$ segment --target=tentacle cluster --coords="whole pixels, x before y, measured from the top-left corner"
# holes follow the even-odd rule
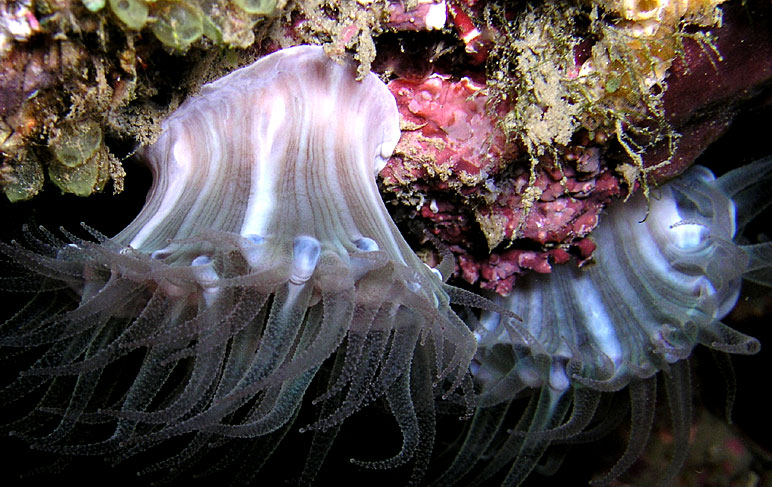
[[[661,187],[648,202],[640,195],[611,206],[593,235],[598,245],[592,264],[581,268],[568,265],[556,266],[550,275],[531,275],[520,281],[505,305],[524,319],[523,325],[488,312],[472,326],[480,344],[471,370],[481,391],[479,409],[453,465],[439,480],[438,485],[452,484],[475,469],[478,484],[509,466],[504,485],[518,485],[537,465],[549,445],[555,442],[595,437],[609,422],[596,419],[602,394],[629,387],[632,427],[628,448],[618,462],[597,484],[606,484],[623,473],[643,451],[653,422],[657,372],[662,370],[676,439],[672,464],[661,480],[665,484],[676,474],[685,459],[691,413],[688,357],[698,343],[725,353],[754,354],[761,348],[758,341],[724,325],[720,320],[735,306],[743,276],[771,286],[770,242],[745,245],[741,236],[746,223],[771,203],[772,157],[715,178],[709,170],[696,166],[681,177]],[[511,400],[535,388],[529,407],[513,429],[504,419]],[[490,459],[481,466],[476,464],[480,458]]]
[[[114,239],[92,232],[95,239],[58,238],[45,231],[30,232],[26,245],[0,244],[0,252],[41,278],[32,285],[29,280],[6,279],[4,287],[17,291],[21,282],[31,291],[73,289],[80,298],[73,308],[41,308],[42,294],[3,326],[0,345],[41,353],[28,370],[1,393],[7,403],[38,389],[41,399],[34,411],[8,427],[38,448],[69,454],[111,454],[126,458],[181,434],[193,435],[184,449],[148,468],[147,472],[187,466],[208,449],[229,439],[262,438],[249,469],[252,474],[295,419],[309,385],[331,356],[335,356],[326,391],[315,401],[322,404],[319,420],[304,428],[320,432],[317,442],[328,442],[344,419],[375,399],[385,398],[404,437],[403,449],[394,458],[368,465],[380,468],[404,463],[420,451],[415,477],[421,476],[433,437],[434,398],[438,395],[468,396],[473,386],[468,371],[476,346],[472,333],[450,307],[449,289],[409,248],[386,211],[374,180],[400,137],[397,109],[391,93],[373,73],[356,82],[354,67],[329,60],[320,47],[302,46],[276,52],[203,88],[165,121],[159,141],[140,152],[154,174],[153,186],[141,214]],[[80,430],[99,422],[109,434],[84,441]],[[324,458],[313,455],[304,475],[309,481]]]

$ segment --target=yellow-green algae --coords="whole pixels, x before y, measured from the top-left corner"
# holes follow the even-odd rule
[[[79,165],[74,167],[69,167],[62,164],[54,164],[49,166],[48,173],[50,180],[65,193],[70,193],[79,196],[88,196],[95,192],[101,191],[108,180],[110,175],[110,162],[108,153],[101,151],[96,154]]]
[[[102,146],[102,133],[101,128],[95,121],[87,121],[83,123],[73,124],[68,124],[58,130],[56,134],[49,140],[49,145],[58,163],[67,167],[77,167],[93,156],[96,151]]]
[[[49,140],[49,147],[56,160],[49,162],[48,173],[51,181],[65,193],[70,193],[80,196],[87,196],[96,191],[101,191],[109,179],[111,158],[103,144],[102,132],[100,125],[92,120],[75,123],[67,123],[57,129],[56,134]]]
[[[487,63],[489,110],[507,136],[524,144],[528,155],[531,178],[523,196],[524,220],[540,193],[534,186],[537,167],[545,162],[560,167],[560,151],[570,144],[573,135],[583,128],[593,139],[598,135],[616,140],[630,160],[616,169],[631,188],[636,181],[641,183],[648,198],[647,173],[669,163],[669,158],[655,167],[643,168],[643,153],[658,144],[667,143],[671,157],[676,150],[679,134],[666,120],[663,101],[668,71],[675,59],[683,54],[683,39],[693,38],[720,59],[708,32],[686,30],[691,24],[705,29],[720,24],[719,0],[701,1],[646,1],[619,0],[613,2],[560,0],[527,5],[513,20],[504,2],[491,2],[484,11],[486,21],[498,35]],[[590,41],[585,59],[577,63],[577,47]]]
[[[147,3],[142,0],[109,0],[110,7],[117,17],[129,28],[135,30],[139,30],[143,28],[147,22],[149,17],[149,8]]]
[[[151,27],[152,33],[164,44],[177,50],[183,50],[203,35],[203,15],[197,7],[181,2],[159,1],[156,5],[156,18]]]
[[[589,7],[563,0],[527,7],[514,22],[506,19],[503,7],[491,4],[485,13],[488,20],[500,34],[489,60],[488,92],[493,110],[507,104],[509,110],[501,120],[502,129],[513,137],[521,138],[532,156],[541,156],[569,143],[572,135],[580,128],[593,132],[602,130],[615,135],[632,156],[664,140],[674,143],[678,136],[666,122],[662,98],[666,88],[665,79],[673,62],[683,51],[683,38],[692,37],[711,47],[709,33],[686,33],[687,20],[681,17],[652,22],[623,21],[599,9],[599,1]],[[585,39],[594,39],[586,59],[577,66],[575,48]],[[714,6],[713,15],[700,15],[705,27],[711,27],[721,19]],[[648,12],[654,7],[645,5],[662,2],[614,2],[621,8],[631,3]]]
[[[268,15],[274,12],[277,6],[276,4],[276,0],[235,0],[233,2],[246,12],[250,14]]]
[[[43,186],[44,180],[43,168],[36,156],[30,151],[26,150],[18,154],[19,160],[14,163],[4,165],[0,170],[0,176],[2,176],[3,186],[3,190],[7,198],[12,202],[24,201],[30,199],[39,193]]]
[[[109,7],[118,20],[130,30],[139,31],[148,26],[157,39],[171,49],[183,51],[204,34],[213,42],[235,47],[248,47],[255,39],[252,30],[259,21],[280,12],[288,0],[109,0]],[[106,4],[101,0],[83,0],[85,6],[94,13],[100,11]]]

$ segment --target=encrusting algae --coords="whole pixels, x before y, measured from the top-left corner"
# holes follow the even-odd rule
[[[522,140],[531,159],[531,188],[535,178],[535,167],[542,161],[557,166],[561,148],[568,147],[576,133],[581,130],[589,132],[591,140],[598,132],[605,138],[611,137],[626,151],[630,161],[616,169],[631,189],[637,180],[648,190],[647,172],[657,168],[644,168],[643,153],[662,142],[668,143],[670,156],[675,152],[679,135],[666,119],[663,96],[667,89],[666,78],[676,57],[683,55],[684,38],[696,40],[719,61],[721,57],[712,44],[710,33],[699,29],[721,26],[721,15],[718,5],[723,1],[622,1],[613,2],[588,1],[590,9],[571,1],[549,2],[530,7],[513,23],[508,17],[508,11],[493,4],[486,12],[490,22],[498,27],[502,38],[495,43],[488,64],[488,92],[492,114],[508,109],[499,124],[509,137]],[[530,201],[538,200],[539,192],[530,192]]]

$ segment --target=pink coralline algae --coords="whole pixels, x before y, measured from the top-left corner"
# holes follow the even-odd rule
[[[456,256],[460,276],[469,283],[479,282],[481,287],[506,295],[511,289],[516,275],[526,269],[547,274],[551,269],[551,263],[567,262],[569,247],[581,260],[590,257],[593,243],[584,239],[597,224],[598,216],[604,205],[621,192],[618,179],[603,166],[596,142],[585,137],[566,153],[564,162],[553,169],[546,163],[536,169],[533,182],[527,165],[508,163],[522,153],[522,148],[507,139],[486,107],[487,99],[482,84],[467,77],[457,80],[445,75],[435,74],[423,80],[396,79],[388,86],[396,98],[403,122],[403,134],[394,156],[381,174],[385,190],[395,194],[398,200],[413,207],[432,233],[445,243]],[[536,250],[506,249],[506,241],[528,240]],[[477,240],[469,237],[478,233]]]
[[[505,142],[504,136],[487,113],[485,107],[486,97],[479,91],[485,86],[468,78],[456,81],[445,75],[435,74],[422,81],[398,79],[387,85],[397,100],[402,120],[403,135],[397,150],[397,156],[392,159],[382,175],[387,187],[416,181],[420,187],[427,178],[436,178],[440,183],[422,186],[441,191],[452,188],[463,192],[463,187],[474,187],[500,171],[506,159],[515,155],[516,150],[514,146]]]
[[[642,122],[639,135],[632,135],[624,118],[617,127],[603,126],[595,130],[579,127],[562,143],[554,143],[544,152],[534,151],[519,133],[504,134],[502,121],[517,99],[492,100],[490,68],[486,74],[475,68],[490,54],[483,43],[500,34],[482,22],[481,8],[486,2],[448,1],[447,22],[463,42],[466,65],[463,69],[430,67],[423,75],[397,70],[389,88],[397,100],[403,134],[394,156],[381,174],[383,191],[413,212],[409,215],[435,236],[456,256],[456,275],[471,284],[506,295],[511,291],[517,275],[527,270],[545,273],[574,257],[580,262],[590,259],[594,246],[590,234],[607,204],[615,198],[625,196],[643,180],[653,187],[682,173],[731,125],[739,103],[754,95],[772,75],[772,41],[765,27],[770,20],[763,16],[751,22],[736,8],[725,7],[723,25],[711,28],[711,41],[683,30],[681,50],[666,73],[660,118]],[[568,65],[567,78],[575,79],[584,69],[596,41],[578,37],[573,41],[575,66]],[[648,143],[644,137],[650,123],[665,124],[671,131],[657,143]],[[738,53],[745,48],[759,53],[759,58]],[[630,159],[632,149],[641,156],[640,164]],[[397,61],[384,60],[384,66],[398,66]],[[621,147],[617,140],[626,138],[627,147]],[[693,90],[697,83],[705,89]],[[647,167],[645,177],[638,172]]]

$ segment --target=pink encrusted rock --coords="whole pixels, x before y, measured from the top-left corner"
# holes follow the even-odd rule
[[[434,74],[422,81],[396,79],[387,85],[396,98],[402,119],[403,134],[394,156],[381,174],[385,184],[399,194],[409,190],[409,184],[430,178],[439,180],[440,186],[432,184],[435,189],[453,189],[461,191],[474,188],[499,171],[516,153],[515,146],[506,142],[503,134],[486,112],[486,97],[479,91],[485,86],[466,77],[459,80],[453,80],[450,76]]]
[[[620,194],[619,181],[601,164],[600,150],[589,141],[581,141],[567,152],[563,166],[549,171],[549,160],[537,169],[531,185],[529,167],[517,161],[522,149],[507,140],[486,108],[487,98],[481,90],[483,85],[467,77],[457,80],[445,75],[434,74],[422,80],[396,79],[389,84],[401,114],[403,135],[394,154],[381,174],[384,189],[394,194],[400,202],[415,208],[416,216],[457,256],[457,272],[465,280],[505,295],[509,292],[518,273],[527,270],[546,273],[551,271],[551,263],[566,262],[569,247],[582,261],[591,255],[591,244],[579,244],[597,224],[600,211],[612,197]],[[512,240],[520,241],[527,250],[505,247]]]
[[[502,182],[503,188],[495,202],[488,207],[478,211],[478,215],[498,221],[506,220],[503,237],[507,239],[529,239],[543,246],[571,242],[577,237],[582,237],[588,234],[597,224],[598,213],[611,197],[619,194],[619,186],[617,178],[606,171],[588,177],[577,174],[569,167],[565,167],[562,172],[537,169],[537,177],[531,188],[540,194],[536,201],[529,203],[525,200],[529,177],[528,172],[523,170],[513,179]]]
[[[479,281],[482,288],[490,290],[502,295],[510,294],[517,275],[528,270],[540,273],[550,273],[554,264],[563,264],[569,261],[573,255],[561,248],[556,248],[545,251],[538,251],[511,249],[492,253],[487,259],[475,260],[467,255],[459,255],[458,263],[461,274],[464,279],[471,282]],[[585,260],[590,257],[595,248],[594,242],[588,237],[577,241],[572,247],[578,250],[576,257],[581,261]]]
[[[522,174],[511,182],[504,182],[511,187],[503,192],[494,204],[477,210],[478,215],[488,216],[488,221],[500,221],[504,230],[504,242],[517,239],[518,245],[510,249],[497,247],[488,256],[484,253],[474,253],[474,248],[457,245],[453,249],[459,257],[459,267],[463,278],[469,282],[479,282],[480,287],[505,295],[509,293],[518,274],[527,270],[543,273],[551,273],[551,265],[565,263],[570,259],[569,249],[580,263],[588,259],[594,249],[594,243],[587,237],[598,223],[600,214],[607,203],[621,192],[618,179],[606,170],[587,180],[576,179],[576,174],[566,171],[565,185],[546,171],[539,171],[534,187],[545,189],[541,197],[533,203],[526,215],[522,192],[516,188],[527,183],[527,173]],[[544,250],[523,250],[517,247],[536,247]],[[478,216],[477,220],[484,226],[482,219]]]

